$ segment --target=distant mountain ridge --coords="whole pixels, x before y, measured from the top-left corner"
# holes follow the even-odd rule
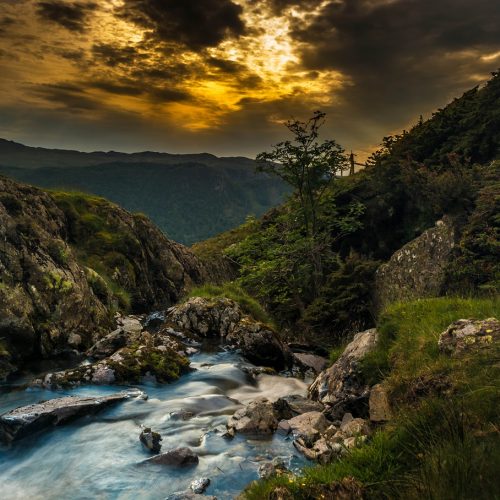
[[[86,166],[117,162],[130,163],[141,161],[160,164],[174,164],[192,162],[198,162],[213,165],[231,165],[237,162],[242,165],[253,166],[255,161],[245,157],[218,157],[209,153],[181,154],[147,151],[132,153],[117,152],[112,150],[107,152],[103,151],[83,152],[76,150],[53,149],[49,148],[27,146],[23,144],[0,138],[0,165],[25,168],[56,167],[69,167]]]
[[[255,171],[255,161],[245,157],[234,157],[220,158],[207,153],[193,154],[176,154],[149,152],[132,153],[108,152],[87,152],[29,147],[12,141],[0,139],[0,173],[18,180],[42,187],[84,191],[105,197],[131,211],[146,213],[170,238],[185,244],[191,244],[208,238],[242,223],[248,215],[260,216],[270,208],[281,203],[288,192],[288,187],[280,180]]]

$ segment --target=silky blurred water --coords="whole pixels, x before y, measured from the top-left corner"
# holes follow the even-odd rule
[[[258,477],[258,467],[263,461],[281,456],[292,469],[301,467],[305,461],[294,449],[290,440],[278,435],[263,439],[250,439],[240,436],[230,440],[223,439],[216,427],[225,426],[228,416],[243,404],[261,395],[273,400],[288,394],[305,394],[307,385],[298,379],[260,375],[255,382],[240,368],[245,364],[235,352],[200,353],[192,358],[192,367],[197,369],[175,383],[167,385],[145,385],[137,386],[149,395],[148,401],[138,399],[126,401],[102,412],[21,440],[10,447],[0,449],[0,499],[163,499],[173,493],[187,490],[194,479],[207,476],[212,482],[205,494],[215,495],[221,500],[233,498],[250,482]],[[187,445],[200,456],[200,463],[196,466],[183,469],[143,463],[150,455],[138,441],[142,424],[162,434],[162,451]],[[72,390],[58,392],[38,390],[4,390],[0,395],[0,413],[21,406],[65,395],[83,395],[96,396],[118,392],[125,388],[88,386]],[[188,420],[177,419],[172,413],[181,410],[194,413],[194,417]]]

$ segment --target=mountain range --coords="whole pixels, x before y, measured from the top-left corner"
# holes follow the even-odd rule
[[[171,239],[188,245],[215,235],[240,224],[250,215],[260,216],[270,208],[281,203],[289,190],[283,182],[266,174],[255,172],[256,161],[242,157],[220,158],[207,153],[195,154],[174,154],[150,152],[131,153],[107,152],[86,152],[31,147],[11,141],[0,139],[0,173],[18,180],[41,187],[87,192],[105,197],[133,212],[142,212],[152,219]]]

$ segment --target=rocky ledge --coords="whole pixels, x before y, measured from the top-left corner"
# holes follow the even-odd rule
[[[200,338],[220,338],[240,349],[244,357],[255,364],[281,370],[292,366],[293,360],[291,351],[270,326],[254,320],[251,316],[244,314],[241,308],[235,301],[226,298],[210,299],[196,297],[169,309],[166,320],[177,328],[195,335]]]
[[[47,374],[42,378],[34,381],[32,385],[53,389],[64,388],[86,384],[107,385],[116,384],[120,385],[135,384],[147,381],[153,381],[161,383],[169,382],[178,379],[180,375],[189,371],[189,363],[188,354],[190,347],[185,344],[176,336],[165,331],[151,333],[143,329],[142,324],[138,317],[117,317],[118,328],[92,346],[87,354],[98,359],[90,363],[86,362],[75,368]]]
[[[105,408],[131,398],[144,397],[143,393],[139,391],[128,391],[97,398],[91,397],[80,397],[74,396],[59,398],[15,409],[0,416],[0,440],[7,444],[53,426],[57,426],[86,415],[93,414]]]

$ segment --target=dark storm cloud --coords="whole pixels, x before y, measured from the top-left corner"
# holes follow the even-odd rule
[[[72,3],[56,0],[44,1],[36,3],[38,16],[45,20],[56,23],[71,31],[80,32],[85,31],[87,24],[87,17],[90,11],[97,7],[95,3],[80,3],[76,2]]]
[[[304,10],[313,7],[319,6],[322,2],[322,0],[268,0],[268,4],[271,9],[274,13],[278,15],[282,13],[286,10],[292,7],[299,7]],[[253,3],[259,3],[258,0]]]
[[[97,44],[92,47],[92,53],[95,58],[111,68],[119,65],[132,65],[142,58],[142,57],[134,46],[122,46],[114,44],[106,44]]]
[[[189,101],[191,98],[190,94],[186,91],[169,87],[165,87],[161,88],[151,88],[149,91],[149,96],[150,100],[156,103],[181,102]]]
[[[0,34],[2,34],[6,32],[10,26],[14,25],[16,22],[14,18],[6,16],[0,18]]]
[[[79,85],[71,83],[66,84],[60,83],[58,84],[46,84],[36,85],[31,88],[31,93],[55,105],[57,110],[68,110],[74,113],[80,113],[86,111],[97,110],[101,106],[92,97],[86,94],[85,88]]]
[[[236,37],[244,33],[245,29],[243,21],[240,17],[243,11],[242,7],[228,0],[126,0],[124,6],[117,9],[118,15],[140,26],[151,30],[158,40],[187,46],[191,50],[198,51],[204,48],[216,46],[225,39],[229,37]]]
[[[348,0],[330,2],[308,27],[303,28],[297,21],[292,33],[296,40],[308,44],[302,52],[302,62],[308,69],[336,69],[351,78],[353,85],[346,87],[344,94],[354,114],[364,113],[390,123],[395,116],[413,115],[424,107],[428,109],[449,98],[457,89],[471,86],[471,75],[485,73],[486,67],[479,55],[499,49],[500,2],[488,0],[399,0],[388,2]]]
[[[239,62],[229,60],[212,57],[209,57],[206,61],[208,65],[221,71],[228,74],[236,74],[242,72],[247,68]]]

